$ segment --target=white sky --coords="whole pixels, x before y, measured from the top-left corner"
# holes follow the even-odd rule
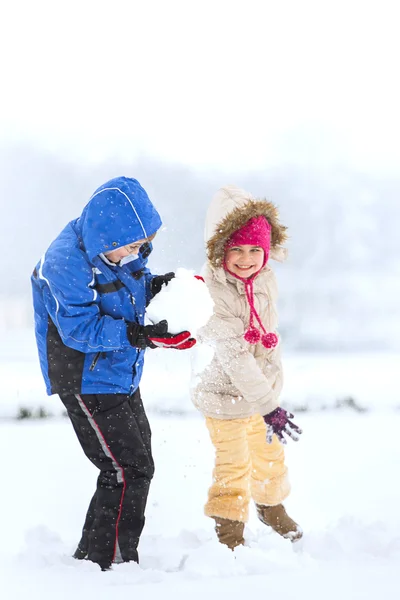
[[[336,161],[363,168],[395,169],[400,166],[399,72],[400,38],[398,30],[397,0],[290,0],[220,0],[42,1],[0,0],[0,61],[2,88],[0,95],[0,142],[27,138],[49,148],[93,160],[112,155],[151,155],[202,167],[257,168],[291,159],[301,164]]]

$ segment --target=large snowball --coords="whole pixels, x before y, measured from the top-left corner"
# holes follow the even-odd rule
[[[213,314],[213,301],[204,282],[194,277],[194,272],[183,268],[178,268],[174,277],[167,286],[164,285],[161,290],[152,300],[146,310],[148,319],[154,323],[164,319],[168,321],[168,330],[172,333],[178,333],[184,330],[190,331],[193,337],[196,337],[197,330],[206,324],[208,320]]]

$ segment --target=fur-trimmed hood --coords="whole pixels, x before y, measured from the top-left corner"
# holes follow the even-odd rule
[[[219,189],[212,200],[206,216],[205,239],[208,260],[212,267],[217,268],[222,267],[225,245],[233,233],[245,225],[249,219],[259,216],[264,216],[271,226],[271,245],[270,258],[281,261],[285,260],[287,252],[283,245],[287,239],[286,228],[279,221],[279,214],[275,205],[264,199],[257,199],[244,190],[233,185],[229,185]]]

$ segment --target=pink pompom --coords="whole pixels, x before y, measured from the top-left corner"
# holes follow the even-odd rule
[[[249,343],[251,344],[255,344],[259,342],[261,337],[261,335],[259,331],[254,327],[249,327],[247,331],[246,331],[244,335],[244,339]]]
[[[277,346],[278,342],[278,338],[276,334],[274,333],[268,333],[263,335],[261,340],[264,347],[267,348],[273,348]]]

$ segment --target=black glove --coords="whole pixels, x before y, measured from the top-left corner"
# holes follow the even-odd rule
[[[175,273],[173,272],[169,272],[168,274],[155,276],[151,281],[150,285],[151,293],[153,297],[160,292],[163,284],[168,285],[169,281],[175,277]]]
[[[191,335],[189,331],[184,331],[177,334],[172,334],[168,332],[168,323],[165,319],[156,324],[143,326],[135,323],[127,323],[127,331],[128,339],[132,346],[142,349],[148,348],[169,348],[181,350],[188,349],[195,345],[196,341]]]

